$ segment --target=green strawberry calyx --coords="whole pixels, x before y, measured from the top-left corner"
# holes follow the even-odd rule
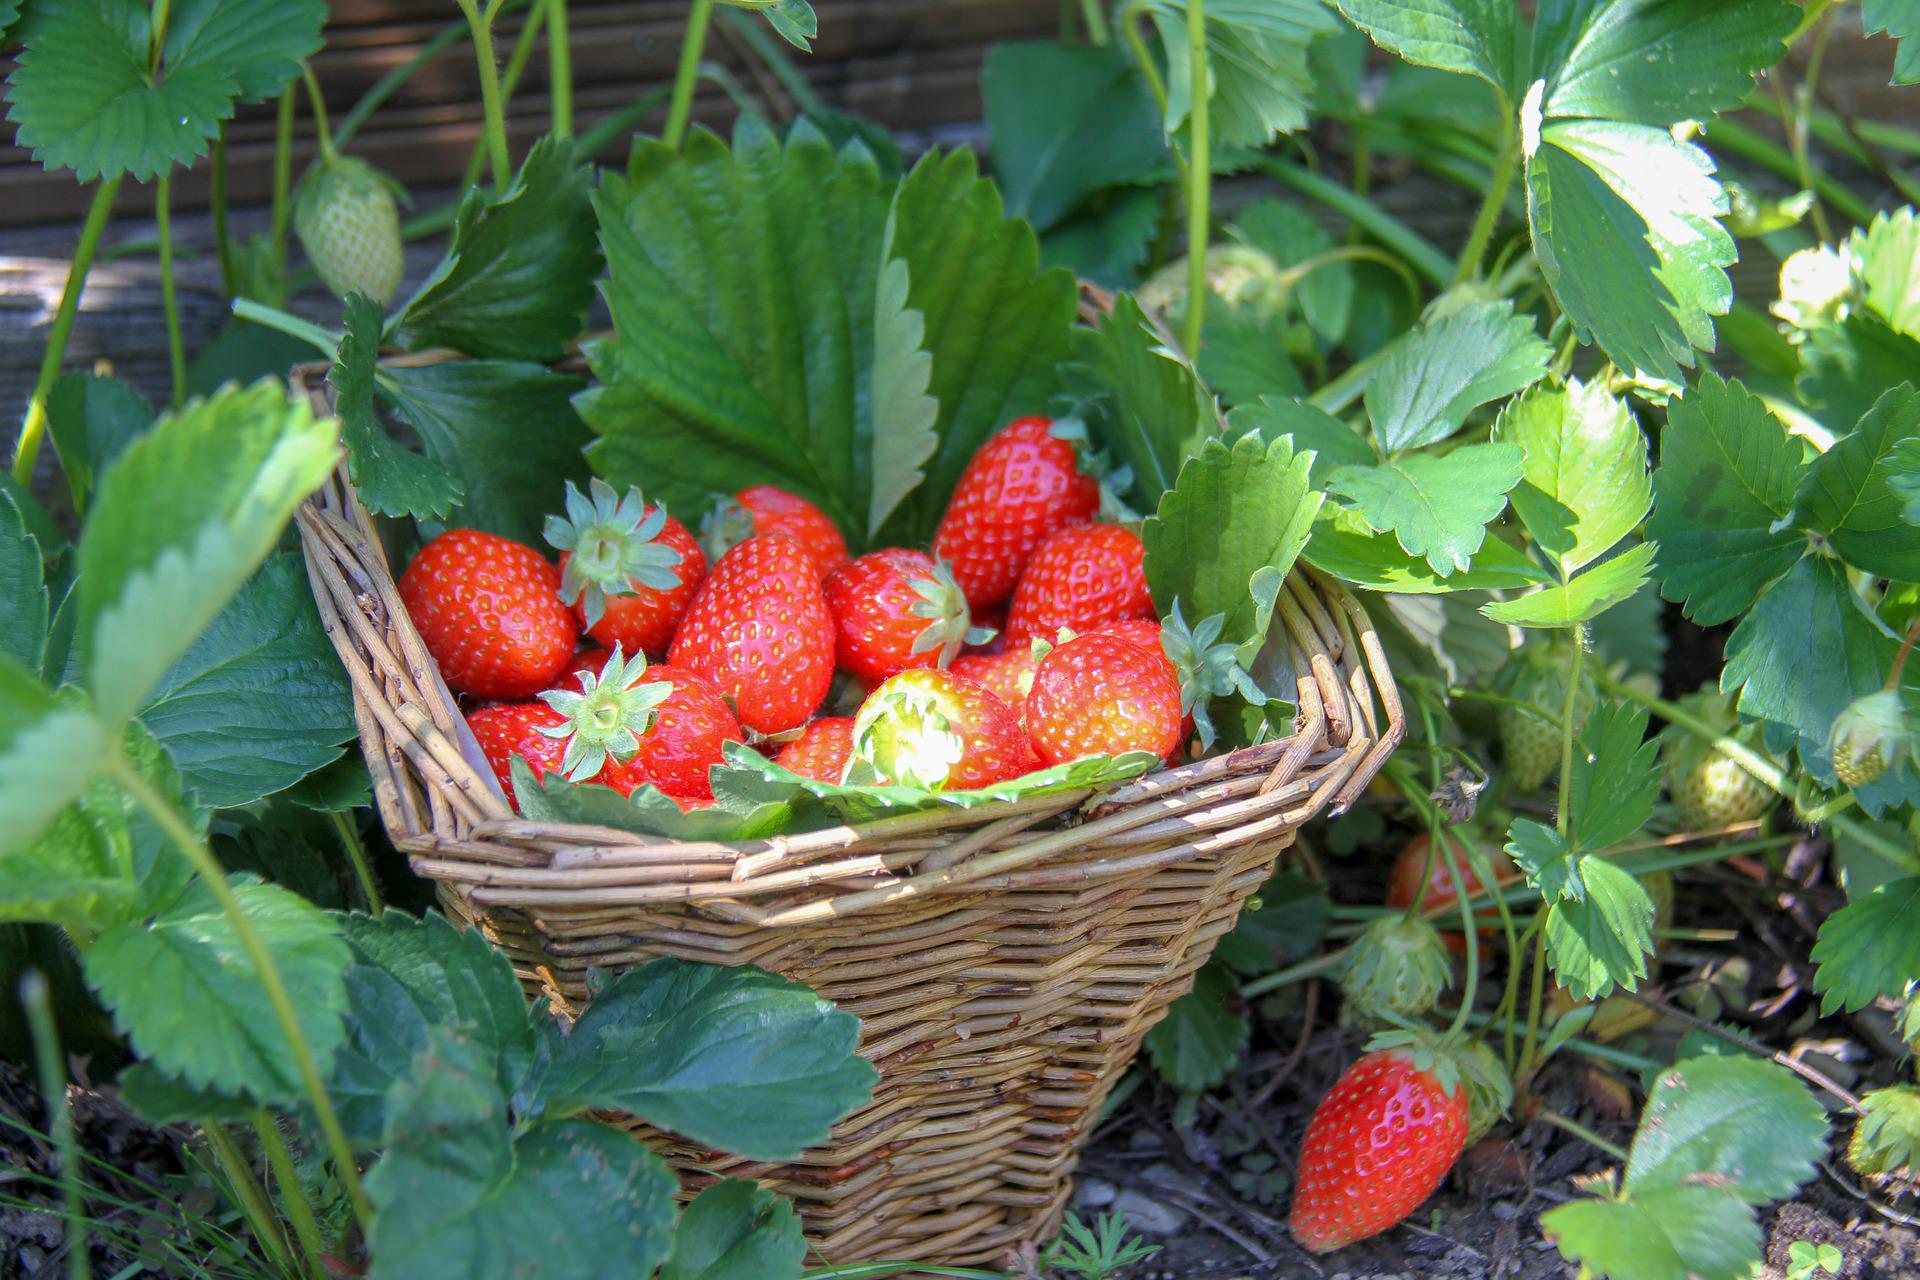
[[[545,539],[556,548],[571,554],[562,575],[561,596],[568,605],[582,601],[588,627],[596,626],[604,615],[608,598],[631,595],[639,588],[668,592],[682,585],[677,570],[682,558],[679,551],[658,541],[668,516],[660,506],[648,507],[638,487],[630,488],[623,497],[602,479],[593,478],[585,495],[570,481],[565,488],[566,517],[548,516],[544,530]]]
[[[579,673],[580,692],[553,689],[538,696],[567,720],[562,724],[538,729],[538,733],[567,743],[560,769],[570,781],[584,782],[599,774],[610,758],[624,764],[638,752],[641,738],[651,729],[657,708],[671,695],[674,686],[668,681],[641,682],[648,666],[645,655],[637,652],[628,659],[617,644],[599,674],[589,670]]]
[[[697,539],[710,562],[716,562],[728,551],[754,534],[755,528],[753,515],[737,498],[723,497],[702,518]]]
[[[952,728],[950,700],[933,690],[898,684],[879,691],[862,705],[854,726],[853,761],[869,766],[877,780],[931,790],[940,789],[964,755],[965,739]]]
[[[1214,698],[1237,694],[1251,706],[1263,706],[1268,699],[1240,661],[1236,646],[1219,640],[1226,621],[1225,614],[1214,614],[1189,627],[1182,614],[1180,601],[1176,598],[1161,628],[1161,645],[1180,679],[1182,712],[1192,716],[1203,750],[1211,749],[1217,735],[1207,707]]]
[[[909,585],[918,597],[910,607],[912,615],[930,620],[928,625],[913,641],[910,652],[916,656],[938,649],[937,665],[943,669],[949,666],[964,645],[983,645],[996,635],[995,629],[973,626],[969,605],[946,560],[936,560],[932,576],[913,579]]]
[[[1471,1089],[1485,1089],[1498,1100],[1502,1110],[1511,1103],[1512,1083],[1493,1055],[1476,1053],[1468,1037],[1458,1032],[1443,1032],[1395,1017],[1398,1027],[1373,1034],[1364,1047],[1365,1052],[1392,1051],[1406,1058],[1416,1070],[1430,1076],[1449,1097],[1463,1085]]]
[[[1850,788],[1872,782],[1901,761],[1910,749],[1908,726],[1902,697],[1898,689],[1884,689],[1855,700],[1842,711],[1831,728],[1829,742],[1837,776]]]

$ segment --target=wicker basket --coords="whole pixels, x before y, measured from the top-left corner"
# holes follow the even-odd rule
[[[1082,790],[972,808],[921,811],[854,826],[729,844],[677,842],[598,827],[528,822],[510,809],[398,598],[386,555],[342,468],[296,517],[321,618],[351,677],[361,740],[382,822],[454,918],[470,922],[510,956],[528,990],[577,1008],[590,966],[618,970],[664,955],[724,965],[755,964],[807,984],[863,1019],[862,1051],[881,1073],[872,1103],[840,1122],[829,1142],[784,1165],[725,1157],[620,1117],[668,1158],[690,1191],[717,1176],[750,1176],[796,1201],[816,1252],[832,1264],[890,1257],[958,1265],[994,1263],[1008,1247],[1049,1237],[1061,1221],[1078,1155],[1104,1100],[1170,1002],[1183,993],[1301,825],[1321,811],[1339,813],[1372,777],[1405,730],[1397,693],[1365,613],[1339,586],[1303,567],[1290,576],[1274,614],[1289,638],[1300,708],[1291,737],[1144,776],[1101,794]],[[311,369],[295,375],[327,412],[331,394]]]

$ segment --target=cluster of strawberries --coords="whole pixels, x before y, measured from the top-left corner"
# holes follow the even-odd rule
[[[536,548],[472,529],[444,532],[421,549],[399,582],[401,598],[449,687],[481,703],[467,721],[510,796],[515,754],[538,776],[551,771],[628,792],[650,783],[685,809],[713,802],[709,771],[732,741],[750,742],[802,777],[971,790],[1066,761],[1138,750],[1173,759],[1191,732],[1178,671],[1163,651],[1136,532],[1097,521],[1100,490],[1047,418],[1020,418],[997,433],[968,462],[928,551],[889,547],[851,559],[839,528],[811,502],[767,485],[741,490],[702,526],[709,548],[665,510],[595,479],[585,494],[569,485],[564,516],[550,517],[545,536],[560,553],[557,567]],[[824,715],[839,670],[862,696],[853,715]]]

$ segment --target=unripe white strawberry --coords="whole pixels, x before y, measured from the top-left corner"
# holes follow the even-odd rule
[[[1857,699],[1841,712],[1831,728],[1829,741],[1836,773],[1841,783],[1850,788],[1869,784],[1900,762],[1910,751],[1909,731],[1901,695],[1896,690],[1884,690]]]
[[[364,294],[384,307],[392,300],[402,278],[403,258],[399,219],[391,180],[358,159],[336,155],[324,158],[302,181],[295,195],[293,223],[308,258],[329,289],[343,298],[352,291]]]

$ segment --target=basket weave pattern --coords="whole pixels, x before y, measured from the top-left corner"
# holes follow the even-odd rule
[[[1170,1002],[1183,993],[1301,825],[1318,812],[1342,810],[1376,772],[1405,729],[1395,687],[1363,610],[1335,584],[1302,567],[1290,576],[1274,615],[1288,636],[1300,711],[1288,738],[1155,773],[1100,794],[1078,790],[965,809],[937,808],[854,826],[734,843],[678,842],[600,827],[535,823],[514,815],[400,603],[382,546],[342,469],[297,515],[320,617],[352,680],[359,731],[382,821],[417,873],[433,880],[448,913],[479,928],[511,958],[526,988],[577,1008],[590,966],[618,970],[664,955],[724,965],[754,964],[807,984],[863,1020],[862,1051],[881,1072],[873,1100],[795,1162],[771,1165],[720,1155],[622,1118],[675,1166],[690,1192],[716,1176],[750,1176],[796,1201],[816,1252],[833,1264],[885,1257],[978,1266],[1058,1228],[1079,1150],[1104,1100]],[[330,392],[318,383],[311,394],[329,412]]]

